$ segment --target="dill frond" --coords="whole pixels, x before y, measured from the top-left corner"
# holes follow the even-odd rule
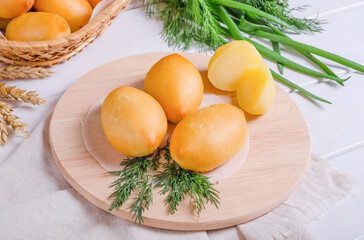
[[[133,218],[136,222],[143,223],[142,215],[144,208],[148,209],[152,201],[152,194],[151,192],[153,176],[147,173],[148,168],[151,164],[149,158],[151,156],[141,157],[129,158],[125,159],[121,162],[121,166],[125,167],[121,170],[108,172],[108,173],[118,177],[110,186],[110,188],[114,188],[114,192],[108,198],[114,198],[113,202],[109,207],[108,211],[117,210],[128,200],[131,194],[135,191],[139,191],[137,196],[134,200],[131,206],[130,212],[133,213]]]
[[[114,198],[113,203],[109,206],[109,211],[116,210],[120,208],[130,197],[133,192],[137,191],[136,197],[134,197],[130,207],[130,211],[134,220],[140,224],[144,222],[142,215],[144,211],[150,207],[153,202],[153,188],[163,188],[158,192],[163,195],[168,194],[165,204],[169,206],[169,211],[172,215],[176,212],[179,205],[186,197],[190,196],[191,202],[195,204],[198,216],[205,207],[206,204],[210,203],[218,207],[219,201],[219,192],[213,186],[208,177],[198,173],[187,170],[182,168],[171,158],[169,140],[163,148],[158,148],[155,153],[148,156],[142,157],[129,158],[125,159],[121,162],[121,166],[125,166],[122,170],[108,172],[118,178],[109,186],[115,190],[108,198]],[[163,171],[159,172],[155,175],[148,174],[148,169],[157,170],[162,165]],[[166,162],[162,163],[160,161],[162,154]]]
[[[152,16],[154,15],[163,21],[163,27],[162,38],[166,41],[168,45],[184,50],[190,49],[192,47],[196,47],[203,51],[211,50],[215,50],[226,42],[222,37],[222,32],[220,31],[219,22],[213,14],[211,10],[210,1],[200,0],[170,0],[166,1],[160,0],[142,0],[143,4],[145,7],[147,15]]]
[[[165,159],[170,158],[170,155],[169,157],[165,155],[166,154],[168,149],[169,149],[169,139],[168,139],[165,146],[161,148],[158,148],[153,156],[152,155],[150,166],[150,170],[151,168],[154,172],[155,171],[159,168],[161,163],[160,162],[161,156],[162,158],[162,153],[164,152],[164,155]]]
[[[131,205],[131,211],[133,214],[132,218],[136,220],[134,221],[140,223],[138,224],[144,223],[142,216],[146,208],[148,210],[153,201],[153,195],[152,191],[153,187],[153,176],[146,173],[143,174],[145,175],[138,184],[140,190],[138,194],[134,199],[134,200]]]
[[[170,152],[168,147],[165,151],[165,155],[167,162],[163,164],[164,170],[155,175],[155,187],[160,187],[162,188],[159,193],[163,195],[168,194],[168,195],[164,203],[169,206],[169,210],[170,214],[174,214],[178,209],[180,202],[184,200],[187,196],[191,196],[191,202],[195,204],[198,216],[200,215],[201,211],[205,209],[205,205],[209,203],[213,204],[217,209],[219,202],[219,193],[213,186],[214,184],[209,181],[209,178],[199,173],[181,168],[177,163],[170,158]]]
[[[305,5],[300,7],[290,8],[289,5],[288,0],[237,0],[239,1],[252,6],[276,17],[289,24],[302,32],[311,32],[311,33],[323,31],[322,24],[327,23],[323,20],[319,20],[316,18],[312,19],[308,18],[298,18],[291,14],[295,11],[303,11],[309,6]],[[282,30],[282,26],[277,24],[269,22]]]

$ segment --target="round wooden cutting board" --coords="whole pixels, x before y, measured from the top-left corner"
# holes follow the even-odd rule
[[[258,217],[272,210],[285,200],[294,189],[303,175],[309,160],[310,152],[310,141],[307,126],[298,108],[287,94],[277,86],[275,103],[265,115],[256,117],[246,114],[250,137],[250,151],[247,159],[240,169],[216,185],[220,193],[221,203],[218,209],[210,205],[201,213],[199,220],[194,213],[188,199],[181,204],[176,214],[168,215],[168,207],[164,205],[164,198],[158,194],[158,189],[153,190],[153,204],[148,211],[144,211],[144,224],[153,227],[177,230],[207,230],[227,227],[243,223]],[[112,202],[108,197],[112,191],[109,187],[115,177],[104,173],[108,172],[89,154],[84,145],[81,132],[81,122],[85,117],[90,107],[98,100],[117,87],[143,81],[147,72],[153,64],[163,57],[170,54],[166,52],[145,54],[128,57],[104,65],[90,72],[74,83],[65,93],[56,106],[50,125],[50,141],[55,161],[63,175],[74,188],[88,200],[102,209],[107,210]],[[236,97],[234,93],[227,93],[214,89],[207,79],[207,67],[210,57],[205,55],[188,53],[180,53],[194,64],[199,69],[204,80],[206,92],[218,94],[229,94],[236,105]],[[117,211],[111,213],[126,220],[133,221],[128,202]]]

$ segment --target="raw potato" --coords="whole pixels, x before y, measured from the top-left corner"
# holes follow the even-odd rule
[[[170,150],[172,158],[183,168],[198,172],[207,172],[223,164],[232,158],[243,147],[247,137],[247,123],[243,111],[235,106],[228,104],[218,104],[203,108],[189,115],[178,124],[172,134],[170,141]]]
[[[168,120],[174,123],[177,123],[200,106],[203,96],[203,84],[201,76],[199,72],[193,64],[185,58],[177,54],[172,54],[161,59],[150,69],[146,76],[144,84],[144,90],[156,99],[161,105],[166,113]]]
[[[0,0],[0,18],[5,18],[7,19],[14,18],[23,14],[30,10],[34,3],[34,0]]]
[[[101,114],[101,118],[104,132],[110,144],[120,152],[126,155],[136,157],[145,156],[151,154],[160,144],[164,138],[167,130],[167,120],[164,112],[162,108],[156,100],[148,94],[140,90],[127,86],[122,86],[112,91],[106,98],[102,106]]]
[[[92,8],[87,0],[35,0],[34,6],[37,11],[48,12],[57,14],[65,18],[71,28],[71,32],[74,32],[78,30],[88,23],[90,18],[92,14]]]
[[[222,90],[231,91],[236,91],[238,87],[239,83],[239,79],[249,67],[257,64],[263,61],[262,57],[252,44],[243,40],[238,41],[233,41],[217,49],[210,61],[208,67],[208,77],[212,84],[217,88]]]
[[[239,105],[242,109],[250,114],[255,115],[260,115],[266,113],[269,109],[273,103],[275,98],[275,86],[273,78],[269,69],[265,62],[263,62],[250,68],[242,75],[239,86],[237,92],[237,97]]]
[[[8,24],[5,35],[8,40],[19,41],[35,41],[48,40],[57,38],[65,36],[70,34],[70,29],[68,24],[65,19],[58,15],[50,13],[38,12],[30,12],[22,15],[14,19]]]
[[[88,1],[93,9],[94,8],[96,7],[96,6],[101,0],[88,0]]]

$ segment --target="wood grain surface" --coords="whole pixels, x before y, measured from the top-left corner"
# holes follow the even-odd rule
[[[229,177],[217,184],[216,188],[220,191],[221,204],[218,209],[209,205],[201,214],[198,220],[188,199],[181,204],[177,213],[169,216],[167,207],[163,203],[164,198],[158,194],[158,190],[153,191],[154,202],[150,209],[144,213],[144,224],[149,226],[166,229],[181,230],[206,230],[223,228],[246,222],[265,214],[276,207],[285,200],[294,189],[304,173],[310,154],[310,140],[308,130],[302,115],[289,96],[277,86],[276,91],[276,99],[271,109],[265,115],[258,117],[251,116],[246,114],[250,136],[250,151],[247,159],[241,168]],[[154,63],[163,57],[172,53],[152,53],[132,56],[109,63],[93,70],[78,80],[67,90],[58,103],[53,114],[50,125],[50,141],[55,161],[61,172],[71,185],[82,195],[91,202],[102,209],[107,210],[112,200],[107,199],[113,190],[108,187],[116,177],[104,174],[107,173],[88,152],[84,145],[81,133],[81,122],[85,117],[89,108],[99,99],[118,86],[132,84],[143,81],[146,73]],[[236,105],[236,97],[234,93],[227,93],[214,89],[206,80],[206,71],[210,57],[205,55],[189,53],[180,53],[193,63],[200,71],[205,81],[205,91],[220,94],[229,94],[232,99],[232,103]],[[128,202],[117,211],[111,213],[117,216],[132,221]]]

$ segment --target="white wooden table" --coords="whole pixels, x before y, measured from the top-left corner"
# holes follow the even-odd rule
[[[332,105],[323,104],[309,101],[300,95],[285,88],[300,108],[307,122],[310,131],[313,151],[320,156],[326,156],[337,169],[350,175],[355,181],[355,186],[352,195],[338,204],[327,213],[309,225],[309,229],[320,239],[340,240],[345,239],[364,239],[364,75],[334,67],[334,71],[341,77],[352,76],[344,88],[285,69],[285,76],[314,93],[331,101]],[[57,73],[46,80],[18,80],[8,81],[9,84],[30,90],[37,90],[40,95],[47,100],[47,105],[35,108],[31,108],[19,104],[15,112],[30,125],[27,129],[31,132],[39,122],[51,113],[63,92],[77,79],[94,68],[110,61],[127,56],[141,53],[172,50],[161,40],[159,35],[162,26],[159,21],[146,18],[142,9],[135,3],[116,18],[105,34],[68,62],[52,68]],[[296,15],[310,17],[319,14],[319,18],[328,20],[328,24],[324,25],[325,32],[314,36],[308,35],[292,36],[296,39],[339,54],[364,65],[364,30],[362,24],[364,20],[364,1],[354,0],[323,0],[319,1],[309,0],[291,0],[291,6],[312,5],[308,10]],[[0,164],[16,151],[22,151],[17,147],[21,141],[32,141],[12,134],[7,148],[0,148]],[[294,60],[299,59],[293,55]],[[275,68],[275,63],[270,65]]]

